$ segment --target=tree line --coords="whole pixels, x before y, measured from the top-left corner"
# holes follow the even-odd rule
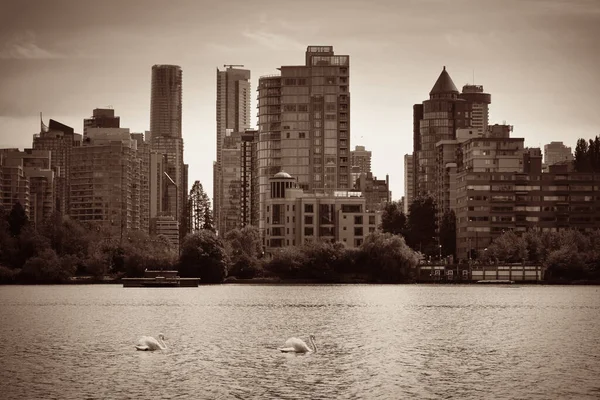
[[[596,136],[594,139],[590,139],[589,142],[582,138],[578,139],[574,154],[573,166],[576,172],[591,172],[596,173],[600,172],[600,136]]]

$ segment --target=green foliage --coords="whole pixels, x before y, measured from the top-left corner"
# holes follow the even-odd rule
[[[521,262],[527,259],[528,252],[526,239],[518,236],[510,230],[494,240],[494,241],[488,248],[488,253],[492,259],[496,259],[502,261],[514,263],[517,262]]]
[[[409,233],[406,237],[407,242],[413,249],[421,251],[427,254],[434,255],[438,255],[438,250],[436,242],[436,231],[437,227],[436,214],[436,206],[432,197],[419,197],[414,200],[409,209],[408,225]]]
[[[360,248],[347,249],[343,243],[319,242],[312,242],[296,247],[285,247],[274,253],[272,258],[266,265],[267,272],[284,279],[308,279],[323,282],[341,282],[349,275],[357,275],[368,281],[393,283],[406,281],[410,279],[410,271],[418,264],[418,258],[416,252],[409,248],[402,237],[388,233],[375,232],[366,237]]]
[[[214,231],[210,201],[207,194],[206,194],[200,181],[195,181],[190,191],[189,198],[190,209],[189,211],[191,223],[191,232],[196,232],[202,230],[210,230]]]
[[[375,232],[366,237],[361,249],[364,255],[364,260],[372,274],[376,279],[384,282],[393,283],[400,282],[409,278],[409,273],[418,263],[418,257],[416,253],[407,246],[403,238],[387,233],[381,233]]]
[[[8,216],[7,220],[9,228],[9,231],[13,237],[18,236],[23,228],[27,225],[28,219],[25,210],[21,204],[18,200],[13,206]]]
[[[62,283],[68,280],[74,273],[74,268],[68,264],[62,265],[54,250],[50,249],[45,249],[40,254],[28,259],[22,269],[19,278],[28,283]]]
[[[600,279],[600,230],[596,230],[590,233],[585,233],[575,230],[562,230],[557,232],[548,232],[530,231],[519,237],[512,232],[508,232],[499,237],[489,246],[488,251],[492,257],[499,261],[514,262],[527,261],[539,264],[546,268],[546,280],[567,280]]]
[[[182,277],[199,277],[203,283],[222,283],[227,275],[229,259],[223,243],[214,232],[207,230],[202,230],[187,236],[182,245],[181,254],[179,260],[179,272]]]
[[[451,255],[456,257],[456,217],[454,211],[450,210],[445,212],[442,217],[439,234],[442,253],[443,256],[447,256]]]
[[[262,258],[262,241],[258,228],[251,226],[247,226],[240,229],[235,229],[227,233],[224,238],[225,246],[228,255],[231,261],[231,268],[228,275],[244,279],[252,278],[262,273],[259,258]]]
[[[589,142],[582,138],[578,139],[575,150],[573,163],[574,169],[578,172],[600,172],[600,136],[596,136],[594,139],[590,139]]]
[[[398,202],[390,202],[386,204],[382,213],[381,222],[381,228],[383,232],[399,235],[406,236],[407,230],[407,217],[403,212]]]

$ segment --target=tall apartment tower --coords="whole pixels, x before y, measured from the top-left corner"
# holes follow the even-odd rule
[[[462,92],[459,97],[467,102],[465,110],[470,121],[470,125],[469,128],[474,128],[479,136],[484,135],[488,129],[489,115],[489,104],[491,104],[491,94],[485,93],[482,85],[467,85],[469,84],[463,86]]]
[[[544,165],[548,166],[560,163],[569,162],[573,161],[574,157],[571,148],[564,145],[563,142],[551,142],[551,143],[544,145]]]
[[[71,159],[71,155],[74,148],[81,146],[82,139],[80,134],[75,133],[74,129],[50,118],[48,127],[41,121],[41,128],[40,133],[33,135],[33,150],[49,150],[51,153],[51,168],[54,172],[56,191],[56,201],[55,210],[59,212],[63,215],[69,214],[70,173]]]
[[[372,155],[371,151],[367,151],[364,146],[355,146],[355,150],[350,151],[351,157],[351,166],[358,166],[360,169],[360,173],[367,173],[371,172],[371,159]]]
[[[419,131],[414,130],[415,184],[414,196],[429,195],[435,196],[437,186],[436,177],[438,167],[436,163],[437,154],[436,143],[446,140],[455,140],[457,129],[474,127],[480,135],[487,131],[488,107],[491,101],[491,96],[483,91],[483,86],[466,85],[462,94],[458,90],[444,66],[441,73],[429,94],[430,98],[422,102],[422,107],[414,106],[414,124],[419,116]]]
[[[115,117],[115,113],[113,109],[97,109],[99,108],[93,110],[93,114],[91,118],[84,119],[83,125],[84,124],[83,136],[86,137],[88,128],[120,128],[120,117],[118,116]]]
[[[164,166],[164,172],[167,183],[164,192],[161,214],[173,216],[176,221],[180,221],[184,199],[188,196],[185,192],[187,186],[184,182],[185,169],[183,159],[182,116],[182,71],[180,67],[175,65],[153,65],[152,70],[151,101],[150,132],[151,141],[151,151],[164,155],[166,162]]]
[[[238,140],[240,133],[250,128],[251,119],[250,102],[251,98],[250,87],[250,71],[245,69],[238,69],[228,65],[225,70],[217,70],[217,85],[216,118],[217,131],[216,140],[216,162],[213,166],[214,170],[213,193],[213,210],[215,223],[219,234],[224,235],[231,227],[231,210],[229,214],[230,224],[226,226],[224,221],[225,217],[220,211],[224,208],[233,208],[238,209],[238,200],[234,199],[231,192],[240,190],[230,186],[223,181],[223,169],[224,145],[227,136],[234,132],[238,135],[236,136]],[[232,142],[227,149],[231,152]],[[239,139],[235,147],[239,145]]]
[[[408,211],[411,204],[414,198],[413,191],[413,166],[414,168],[413,159],[413,155],[409,154],[404,154],[404,193],[403,210],[404,214],[408,215]]]
[[[280,76],[266,76],[259,79],[258,95],[259,141],[258,159],[259,177],[260,215],[259,226],[261,230],[265,228],[265,206],[268,194],[270,177],[283,170],[293,176],[302,190],[324,193],[339,189],[347,189],[351,186],[349,157],[350,139],[350,120],[349,55],[335,55],[332,46],[308,46],[305,56],[305,64],[300,66],[282,66]]]
[[[138,151],[138,141],[133,138],[128,129],[120,128],[89,128],[82,146],[73,149],[71,160],[70,177],[70,218],[102,224],[116,235],[121,235],[128,230],[148,229],[143,216],[146,212],[141,200],[149,197],[148,188],[143,182],[142,176],[148,175],[147,164],[143,162],[144,150]]]

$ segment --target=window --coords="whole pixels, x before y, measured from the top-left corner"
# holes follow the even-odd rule
[[[304,221],[305,225],[312,225],[313,223],[313,216],[311,215],[307,215],[304,217]]]
[[[314,235],[314,228],[312,227],[305,227],[304,230],[304,235],[306,236],[310,236]]]
[[[361,227],[355,227],[354,230],[354,236],[363,236],[363,228]]]
[[[376,216],[372,215],[370,216],[369,217],[369,224],[371,225],[375,225],[375,217]]]
[[[305,204],[304,207],[304,212],[307,213],[314,213],[314,205],[312,204]]]
[[[362,215],[358,215],[354,216],[354,224],[357,225],[362,225],[363,223],[363,219]]]

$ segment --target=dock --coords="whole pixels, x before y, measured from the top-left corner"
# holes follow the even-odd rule
[[[179,271],[164,270],[166,271],[158,270],[145,270],[144,277],[136,278],[122,278],[123,287],[199,287],[199,278],[182,278],[177,275]]]

